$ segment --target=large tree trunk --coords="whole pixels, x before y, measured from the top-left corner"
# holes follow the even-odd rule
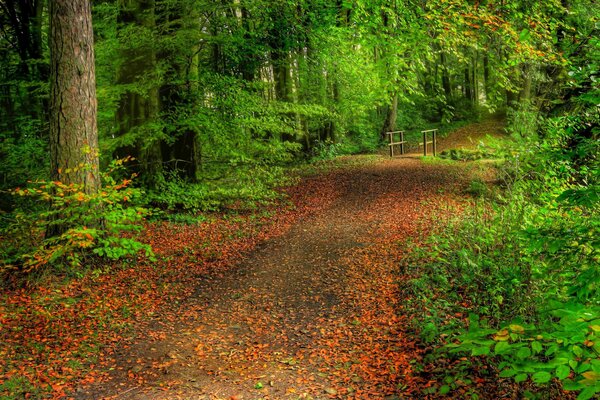
[[[51,175],[52,179],[67,184],[81,184],[85,192],[89,194],[96,193],[100,186],[98,154],[98,143],[96,119],[97,110],[91,5],[89,0],[51,0],[50,5],[50,34],[49,38],[50,56],[50,137]]]

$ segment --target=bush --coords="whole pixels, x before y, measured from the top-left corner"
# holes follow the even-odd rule
[[[131,178],[116,182],[110,175],[122,166],[123,160],[114,162],[109,172],[103,175],[103,185],[100,193],[86,194],[80,185],[69,185],[56,181],[30,183],[27,188],[18,188],[12,191],[13,195],[30,201],[19,201],[10,223],[0,232],[3,242],[0,254],[3,260],[0,271],[2,275],[16,272],[27,273],[47,267],[57,268],[65,265],[73,270],[79,267],[86,258],[95,255],[112,259],[116,259],[137,254],[142,251],[148,256],[153,256],[150,246],[137,241],[129,234],[137,232],[141,229],[140,223],[147,214],[147,210],[136,205],[142,194],[141,190],[131,187]],[[47,234],[54,231],[59,232],[53,236]]]
[[[417,309],[424,311],[425,317],[419,317],[425,340],[443,345],[436,355],[440,357],[484,357],[496,367],[500,377],[513,379],[517,382],[531,381],[544,389],[551,380],[561,380],[563,389],[579,391],[579,399],[589,399],[600,393],[600,239],[600,212],[597,158],[593,155],[597,148],[592,142],[594,138],[584,138],[577,135],[571,119],[559,119],[544,121],[544,134],[524,137],[516,147],[507,151],[500,173],[505,189],[498,202],[478,201],[472,212],[450,226],[445,227],[432,238],[429,250],[414,254],[408,262],[416,277],[407,287],[417,296]],[[464,330],[464,321],[454,316],[472,314]]]
[[[221,171],[214,171],[218,178],[196,183],[187,181],[173,173],[160,181],[157,189],[149,192],[147,199],[154,207],[171,212],[181,212],[194,213],[204,211],[217,211],[228,207],[245,208],[255,208],[257,204],[262,204],[270,202],[281,196],[276,188],[291,182],[291,178],[285,175],[283,168],[271,165],[262,165],[258,163],[253,163],[246,165],[240,165],[236,168],[229,164],[225,165]]]

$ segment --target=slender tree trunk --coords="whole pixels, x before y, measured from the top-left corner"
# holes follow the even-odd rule
[[[532,68],[530,64],[526,63],[526,64],[522,65],[520,69],[521,79],[522,84],[521,85],[521,89],[519,95],[519,102],[523,103],[527,102],[531,100],[532,84]]]
[[[290,54],[281,50],[275,50],[271,52],[271,57],[273,64],[275,91],[276,100],[284,102],[289,102],[293,101],[292,92],[292,82],[290,62]],[[280,136],[282,141],[294,141],[294,136],[288,133],[284,133]]]
[[[464,69],[464,97],[470,101],[472,101],[472,97],[471,76],[469,69],[469,68],[468,64]]]
[[[143,132],[148,123],[158,118],[159,106],[159,92],[157,87],[150,87],[143,95],[137,91],[129,90],[122,94],[116,114],[119,136],[131,134],[134,129]],[[121,55],[124,61],[117,72],[117,83],[126,85],[135,84],[139,78],[154,72],[156,61],[156,55],[154,49],[147,45],[132,45],[125,41],[121,49]],[[162,173],[162,159],[160,142],[152,138],[152,134],[134,133],[140,136],[135,139],[132,145],[118,149],[116,155],[122,157],[129,155],[138,158],[143,179],[151,186],[158,175]],[[134,24],[152,30],[156,25],[154,13],[155,7],[154,0],[120,0],[119,22],[129,24]]]
[[[490,95],[491,89],[490,74],[489,61],[489,57],[487,53],[485,53],[484,56],[483,60],[484,76],[484,83],[485,97],[487,102],[489,102]]]
[[[446,54],[442,51],[440,55],[440,60],[442,68],[442,85],[447,102],[452,98],[452,89],[451,84],[450,77],[447,64]]]
[[[42,0],[6,0],[1,2],[2,6],[0,10],[5,14],[7,24],[10,26],[15,40],[15,49],[20,59],[18,67],[20,79],[25,81],[26,85],[21,85],[14,91],[17,98],[16,104],[20,104],[19,114],[27,115],[34,119],[46,120],[45,112],[49,106],[45,97],[40,95],[42,84],[48,82],[49,70],[47,65],[44,61],[42,31],[43,13],[46,2]]]
[[[50,5],[50,34],[49,38],[50,56],[50,139],[51,173],[52,179],[67,184],[81,184],[85,192],[89,194],[96,193],[100,186],[98,154],[97,119],[97,110],[91,5],[89,0],[51,0]]]
[[[472,96],[471,103],[476,107],[479,102],[479,88],[477,70],[478,72],[478,53],[474,50],[472,55],[471,78]]]
[[[392,94],[391,99],[392,100],[391,105],[388,106],[386,117],[380,136],[381,136],[382,140],[386,140],[386,132],[394,131],[396,128],[396,124],[398,108],[398,92],[394,91]]]

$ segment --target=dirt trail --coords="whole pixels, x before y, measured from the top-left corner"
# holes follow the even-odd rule
[[[119,399],[324,399],[334,398],[383,399],[415,398],[425,383],[413,371],[414,360],[420,359],[421,351],[407,333],[411,326],[403,314],[397,282],[401,277],[398,260],[409,245],[409,238],[417,242],[431,223],[442,222],[462,203],[461,189],[469,179],[463,167],[421,162],[417,156],[391,159],[382,158],[376,162],[332,173],[323,179],[333,186],[334,197],[323,211],[303,218],[282,235],[265,243],[227,271],[207,278],[180,308],[176,318],[160,318],[139,342],[121,351],[110,381],[76,390],[76,399],[114,398]]]

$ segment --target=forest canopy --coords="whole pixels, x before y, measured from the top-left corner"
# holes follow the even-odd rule
[[[229,196],[262,196],[282,164],[301,156],[330,152],[351,153],[369,151],[377,146],[387,130],[415,128],[477,117],[484,110],[501,110],[516,104],[546,111],[556,108],[556,96],[564,93],[566,83],[585,84],[593,75],[583,76],[593,65],[583,62],[597,28],[593,15],[594,1],[532,2],[406,1],[245,1],[157,0],[153,1],[94,1],[93,16],[100,156],[104,170],[113,158],[134,157],[128,168],[140,174],[138,180],[153,193],[152,200],[163,206],[201,209],[217,206]],[[2,65],[0,133],[2,137],[2,189],[20,187],[28,180],[48,178],[49,80],[48,9],[44,0],[4,1],[0,12]],[[168,194],[187,184],[194,185],[197,198],[177,204]],[[242,187],[250,180],[259,182],[255,194]],[[10,209],[10,199],[3,195],[3,209]]]

